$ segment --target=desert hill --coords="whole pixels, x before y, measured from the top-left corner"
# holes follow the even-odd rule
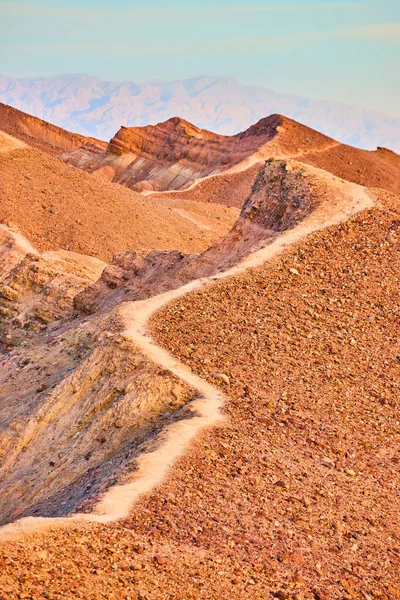
[[[114,254],[124,251],[128,248],[169,249],[176,248],[185,252],[202,251],[212,242],[229,230],[237,215],[237,210],[217,205],[210,210],[202,203],[180,200],[147,199],[128,189],[90,176],[35,148],[27,146],[6,152],[0,152],[0,177],[1,183],[0,222],[16,227],[39,251],[64,249],[97,257],[104,260],[110,260]],[[157,222],[163,226],[154,227]]]
[[[0,103],[0,130],[34,147],[55,155],[76,149],[87,144],[98,149],[105,148],[106,144],[99,140],[70,132],[10,106]]]
[[[338,180],[317,169],[283,161],[268,162],[257,177],[253,191],[231,231],[202,253],[187,256],[177,251],[128,252],[117,256],[104,270],[99,266],[97,283],[91,284],[90,271],[81,282],[68,281],[84,259],[76,255],[72,273],[61,273],[54,253],[35,254],[25,245],[19,246],[21,255],[18,263],[9,265],[3,279],[1,307],[5,318],[2,341],[11,352],[3,364],[2,385],[7,402],[0,406],[0,418],[3,423],[1,443],[3,454],[0,512],[4,523],[24,515],[61,516],[95,504],[111,478],[121,482],[127,468],[126,453],[130,443],[129,461],[134,460],[136,443],[145,443],[150,431],[161,426],[162,417],[178,418],[177,412],[195,393],[191,386],[179,386],[168,370],[165,376],[169,386],[175,381],[175,387],[162,386],[166,394],[160,395],[159,388],[164,379],[158,366],[145,355],[137,340],[128,338],[124,326],[126,312],[140,314],[138,301],[152,297],[158,303],[158,292],[174,293],[188,285],[212,284],[213,278],[250,256],[265,251],[284,234],[305,235],[308,230],[356,212],[371,201],[364,188]],[[26,382],[35,372],[31,366],[34,361],[40,367],[29,387]],[[71,261],[74,256],[67,252],[57,255],[59,259]],[[49,471],[47,461],[55,462],[55,469]],[[92,479],[87,479],[87,469],[93,469]],[[69,458],[59,462],[58,454]],[[45,465],[43,459],[45,447],[47,452]],[[99,445],[97,437],[106,439]],[[96,315],[87,318],[88,311]],[[16,419],[20,427],[14,429]]]
[[[110,141],[104,152],[84,148],[63,155],[63,159],[80,168],[140,191],[160,191],[184,188],[202,178],[231,170],[241,171],[255,163],[274,156],[297,155],[307,150],[319,151],[336,143],[325,136],[280,115],[272,115],[263,119],[245,131],[233,136],[222,136],[197,127],[181,118],[173,118],[157,125],[138,128],[122,127]]]
[[[337,176],[362,185],[380,187],[400,194],[400,157],[393,152],[382,148],[372,152],[358,149],[341,144],[301,124],[280,115],[272,115],[263,119],[243,132],[233,136],[222,136],[199,128],[181,119],[175,118],[154,126],[135,128],[122,127],[112,139],[104,151],[89,146],[63,154],[62,159],[82,169],[147,194],[183,189],[181,198],[218,202],[231,206],[240,207],[250,192],[250,182],[257,165],[270,158],[294,158],[328,171]]]
[[[0,595],[11,598],[108,598],[169,600],[173,598],[319,600],[334,598],[395,600],[400,588],[398,499],[399,477],[398,386],[399,350],[398,287],[400,202],[396,194],[399,156],[384,149],[369,153],[349,148],[276,114],[232,138],[201,130],[180,119],[140,130],[122,129],[110,143],[114,152],[79,149],[75,153],[85,164],[95,160],[102,179],[75,168],[7,133],[0,134],[1,225],[0,232]],[[117,177],[139,187],[174,186],[173,172],[181,190],[142,195],[115,182]]]
[[[101,594],[160,599],[184,594],[186,599],[230,597],[239,600],[265,598],[395,598],[398,585],[398,526],[395,492],[399,485],[397,465],[400,442],[396,420],[398,352],[397,292],[399,200],[394,195],[335,180],[315,169],[280,160],[267,164],[243,213],[241,231],[247,218],[249,234],[263,231],[267,242],[240,271],[230,270],[228,279],[203,278],[191,293],[166,307],[152,319],[153,338],[189,368],[224,393],[226,420],[218,427],[203,432],[169,473],[166,480],[134,506],[129,516],[111,525],[70,522],[70,526],[3,543],[0,585],[12,599],[23,593],[37,598],[55,595],[67,586],[78,597],[93,599]],[[194,413],[179,413],[194,391],[177,385],[169,369],[161,371],[121,333],[123,314],[146,310],[147,304],[124,302],[124,312],[116,311],[115,296],[107,309],[92,317],[51,329],[52,355],[43,344],[39,358],[26,363],[22,348],[13,351],[2,365],[2,375],[13,400],[3,448],[15,448],[2,473],[5,521],[19,514],[61,516],[78,506],[92,508],[87,499],[104,490],[105,481],[125,481],[141,450],[151,454],[154,441],[144,423],[131,427],[143,410],[150,428],[171,423],[171,413],[190,427]],[[24,438],[25,419],[20,398],[21,388],[36,402],[29,428],[38,439]],[[151,395],[167,421],[148,411]],[[271,180],[282,170],[273,195],[269,195]],[[168,408],[158,400],[160,390],[165,391]],[[30,389],[33,363],[40,367]],[[35,577],[20,575],[20,565]],[[50,388],[41,389],[48,372]],[[12,419],[18,420],[21,429],[12,429]],[[105,360],[111,368],[98,372]],[[292,177],[299,178],[298,191],[293,184]]]

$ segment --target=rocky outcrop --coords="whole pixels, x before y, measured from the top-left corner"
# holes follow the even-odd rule
[[[54,516],[85,508],[112,484],[134,470],[137,455],[148,447],[161,428],[172,420],[192,396],[192,390],[171,373],[158,367],[145,357],[124,334],[125,325],[116,308],[94,318],[74,318],[73,297],[97,278],[105,265],[99,260],[65,251],[40,254],[20,235],[0,225],[0,525],[23,515]],[[107,282],[112,285],[113,277],[109,272]]]
[[[0,524],[28,515],[53,516],[88,510],[95,499],[110,486],[131,476],[137,456],[148,449],[161,428],[178,416],[181,407],[191,399],[192,391],[169,372],[152,363],[128,340],[121,334],[124,325],[115,310],[94,319],[72,321],[62,326],[52,326],[22,347],[2,356],[0,367],[0,385],[2,392],[0,399]]]
[[[254,182],[251,193],[244,204],[239,218],[229,233],[216,242],[204,252],[198,255],[185,255],[179,252],[155,252],[145,253],[131,252],[117,255],[108,267],[104,270],[100,279],[76,296],[74,302],[75,307],[79,312],[88,313],[97,312],[123,300],[140,300],[182,285],[198,277],[208,277],[235,264],[250,253],[269,243],[282,232],[293,228],[303,220],[321,204],[329,202],[329,191],[335,189],[339,180],[328,181],[323,173],[300,163],[270,159],[260,170]]]
[[[18,244],[19,236],[4,226],[0,226],[0,346],[10,350],[34,335],[46,329],[50,323],[70,318],[73,311],[73,298],[86,287],[98,279],[105,265],[101,260],[71,252],[63,251],[41,254],[30,248],[27,241],[25,247]]]

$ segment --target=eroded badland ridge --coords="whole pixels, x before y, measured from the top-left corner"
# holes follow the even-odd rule
[[[386,150],[367,152],[343,145],[278,114],[267,118],[237,136],[218,136],[177,118],[150,128],[122,128],[106,147],[52,128],[4,108],[8,124],[0,127],[1,214],[0,311],[1,315],[0,422],[0,594],[6,598],[257,598],[397,598],[400,593],[398,497],[400,440],[398,424],[399,320],[398,309],[400,156]]]

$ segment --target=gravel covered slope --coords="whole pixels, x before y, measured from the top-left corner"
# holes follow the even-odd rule
[[[244,597],[260,598],[261,590],[282,591],[281,598],[297,589],[307,597],[339,598],[398,597],[400,579],[399,560],[399,459],[400,441],[398,416],[399,372],[399,209],[398,199],[380,194],[381,206],[357,216],[349,222],[317,234],[272,263],[179,301],[157,316],[153,330],[170,350],[199,374],[211,380],[215,372],[225,372],[230,379],[228,403],[226,409],[231,421],[228,429],[208,434],[209,448],[189,458],[173,482],[176,490],[188,488],[187,496],[178,503],[182,519],[176,525],[176,537],[182,543],[193,544],[193,528],[184,525],[183,519],[204,529],[195,536],[199,545],[227,556],[233,555],[242,563],[236,579]],[[157,522],[172,519],[172,510],[163,510],[157,498],[151,504]],[[250,578],[257,582],[244,594]]]
[[[400,551],[399,500],[399,448],[398,417],[399,351],[398,286],[400,223],[398,198],[376,191],[380,204],[342,224],[315,234],[266,265],[186,297],[155,316],[153,332],[159,340],[197,373],[215,383],[214,374],[221,371],[230,378],[230,386],[219,380],[227,396],[225,426],[206,432],[174,469],[166,483],[138,504],[129,519],[110,526],[87,526],[76,531],[64,530],[0,546],[0,588],[5,598],[46,598],[199,599],[348,599],[397,599],[400,591],[399,562]]]

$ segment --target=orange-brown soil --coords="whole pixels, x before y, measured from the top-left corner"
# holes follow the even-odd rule
[[[231,228],[238,213],[236,209],[217,205],[210,207],[200,203],[176,200],[148,199],[124,187],[94,178],[35,148],[27,147],[0,154],[0,221],[17,227],[38,250],[66,249],[108,260],[116,253],[130,249],[150,248],[155,249],[178,249],[184,252],[197,252],[203,250]]]
[[[299,160],[325,170],[337,176],[361,185],[369,187],[375,187],[385,189],[396,194],[400,194],[400,156],[392,151],[382,148],[380,148],[373,152],[358,149],[348,146],[340,144],[323,152],[315,152],[305,153]]]
[[[56,598],[61,596],[90,599],[105,597],[160,599],[181,598],[295,599],[368,598],[397,599],[400,585],[398,500],[400,443],[397,418],[399,353],[398,340],[399,200],[392,196],[376,191],[379,204],[344,223],[314,234],[266,265],[189,295],[156,315],[152,329],[158,340],[201,376],[215,383],[214,374],[221,371],[230,377],[230,385],[219,383],[227,396],[225,425],[202,434],[162,486],[138,504],[128,519],[109,526],[92,526],[55,531],[1,546],[0,588],[6,598]]]
[[[0,103],[0,130],[21,140],[29,145],[40,149],[51,154],[60,154],[67,151],[71,151],[87,144],[91,147],[95,147],[98,151],[106,147],[106,143],[99,140],[72,133],[10,106]]]
[[[159,198],[160,197],[193,200],[201,202],[222,204],[233,207],[241,208],[246,198],[250,195],[252,186],[261,166],[259,162],[245,170],[235,173],[226,174],[222,173],[214,176],[207,177],[202,179],[191,188],[177,191],[159,192],[149,195],[149,197]]]
[[[135,505],[129,517],[110,525],[76,524],[5,542],[0,545],[0,598],[39,600],[61,598],[145,600],[199,599],[394,600],[400,597],[399,436],[398,406],[400,365],[398,295],[400,256],[400,199],[389,191],[363,189],[293,160],[271,161],[259,171],[239,219],[229,233],[198,257],[185,257],[180,252],[128,253],[117,256],[94,286],[88,287],[99,265],[64,252],[37,256],[20,236],[0,254],[3,261],[1,311],[16,330],[36,314],[41,296],[51,319],[2,357],[0,410],[1,508],[3,523],[25,514],[60,516],[81,508],[89,510],[96,496],[133,471],[139,452],[151,452],[154,436],[175,418],[191,417],[185,407],[194,391],[149,359],[123,332],[118,303],[151,295],[230,266],[250,252],[262,252],[300,224],[309,223],[307,231],[339,213],[344,219],[347,199],[361,203],[373,196],[377,204],[341,223],[309,235],[262,266],[215,283],[205,276],[202,289],[173,302],[152,318],[152,337],[195,373],[225,392],[224,421],[216,428],[203,431],[169,473],[167,479]],[[154,248],[206,246],[219,237],[209,212],[219,207],[190,201],[179,193],[145,197],[108,182],[97,180],[29,147],[10,150],[13,141],[5,140],[8,150],[0,159],[6,221],[14,222],[39,248],[76,246],[91,254],[108,258],[116,245],[124,251],[145,239]],[[280,157],[296,152],[297,160],[314,161],[332,153],[325,170],[357,180],[352,157],[323,135],[319,149],[297,124],[286,120],[268,142]],[[72,284],[96,296],[98,314],[88,317],[72,316],[72,295],[61,297],[56,282],[72,276]],[[396,189],[397,155],[379,149],[380,162],[368,173],[368,182]],[[140,220],[134,235],[125,222],[133,204]],[[207,195],[220,175],[195,185],[187,194],[203,184]],[[265,121],[250,129],[249,137],[265,135]],[[179,120],[178,128],[194,139],[199,133]],[[237,209],[219,205],[227,223]],[[50,312],[52,293],[61,314]],[[154,214],[160,215],[160,227],[154,227]],[[81,267],[84,281],[75,279]],[[65,270],[62,261],[74,261]],[[230,180],[220,190],[229,190]]]

